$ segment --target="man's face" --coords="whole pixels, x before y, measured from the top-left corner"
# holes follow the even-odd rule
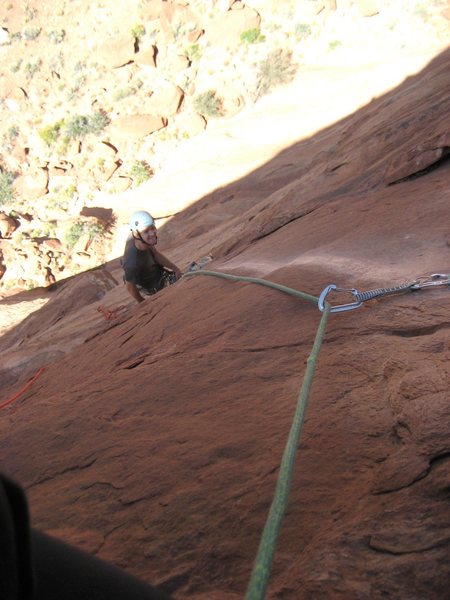
[[[157,233],[156,226],[152,225],[140,232],[140,236],[141,235],[143,240],[148,244],[152,245],[156,245],[157,241]]]

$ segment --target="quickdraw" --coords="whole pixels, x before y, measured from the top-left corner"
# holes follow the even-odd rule
[[[326,299],[331,292],[344,293],[350,294],[353,301],[345,304],[335,305],[331,305],[331,313],[342,312],[352,310],[361,306],[363,302],[379,297],[387,296],[408,291],[414,291],[430,287],[446,285],[450,286],[450,274],[440,274],[436,273],[429,276],[420,277],[413,281],[402,285],[386,288],[378,288],[370,291],[360,292],[353,288],[340,288],[333,284],[327,286],[320,295],[318,305],[320,312],[324,311]]]

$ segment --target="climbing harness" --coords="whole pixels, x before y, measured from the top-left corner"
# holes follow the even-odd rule
[[[326,298],[331,292],[346,293],[352,296],[353,302],[337,305],[332,305],[330,311],[332,313],[342,312],[352,310],[361,306],[363,302],[379,297],[382,297],[409,291],[414,291],[434,286],[450,285],[450,274],[437,274],[421,277],[411,282],[402,285],[386,288],[378,288],[373,290],[362,292],[352,288],[340,288],[333,284],[327,286],[320,295],[318,305],[320,311],[324,311]]]

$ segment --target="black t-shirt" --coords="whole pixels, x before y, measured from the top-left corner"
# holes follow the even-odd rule
[[[156,262],[151,248],[150,247],[142,251],[137,249],[134,242],[134,240],[131,236],[126,243],[122,264],[124,271],[125,281],[140,286],[149,291],[159,289],[161,280],[164,270],[162,266]]]

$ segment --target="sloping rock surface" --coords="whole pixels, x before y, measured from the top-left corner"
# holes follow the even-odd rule
[[[227,600],[243,598],[271,500],[302,377],[320,318],[317,306],[256,284],[236,283],[202,275],[186,278],[138,306],[131,305],[120,282],[120,264],[114,260],[97,275],[93,272],[57,286],[56,293],[33,291],[35,302],[47,295],[47,303],[2,338],[3,356],[16,356],[15,367],[6,370],[0,401],[5,402],[42,365],[46,369],[30,389],[1,412],[0,447],[5,467],[27,490],[34,525],[81,547],[182,598]],[[441,600],[448,594],[450,533],[449,520],[450,452],[448,387],[449,375],[449,288],[444,286],[372,300],[356,310],[330,316],[311,394],[287,510],[270,581],[268,598],[367,600],[386,598]],[[212,252],[211,270],[263,278],[318,296],[327,284],[364,290],[397,285],[426,273],[448,272],[449,163],[445,159],[449,126],[450,53],[445,52],[419,73],[350,116],[289,147],[252,172],[204,197],[161,228],[160,245],[183,268],[200,255]],[[103,320],[98,303],[124,307],[111,322]],[[346,294],[330,297],[333,303],[350,301]],[[33,357],[45,351],[52,354],[33,364]],[[95,288],[88,294],[85,281]],[[5,305],[21,300],[12,296]]]

